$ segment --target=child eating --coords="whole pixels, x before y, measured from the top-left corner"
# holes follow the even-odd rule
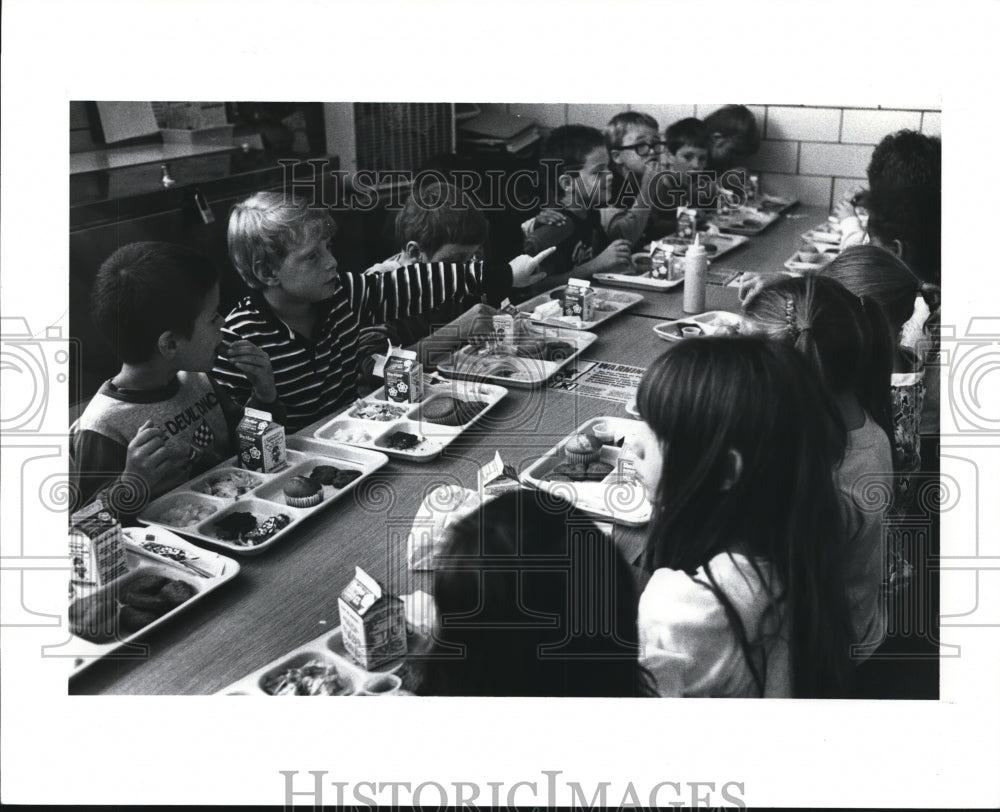
[[[140,242],[121,247],[106,260],[97,273],[92,294],[91,313],[96,326],[123,361],[118,375],[104,383],[70,430],[70,475],[84,503],[106,488],[112,507],[130,516],[139,511],[146,498],[162,494],[235,453],[233,437],[243,409],[205,375],[211,370],[223,337],[219,303],[219,273],[206,258],[187,248],[162,242]],[[277,401],[273,374],[267,354],[249,341],[236,339],[222,350],[228,363],[248,382],[242,403],[271,412],[277,421],[284,420],[284,408]],[[115,503],[131,490],[129,505]]]
[[[886,558],[883,523],[892,495],[894,463],[890,438],[893,434],[890,400],[890,380],[893,352],[887,322],[879,304],[873,298],[860,299],[829,277],[782,278],[764,286],[745,311],[764,334],[795,347],[815,368],[837,410],[846,432],[847,445],[835,475],[847,513],[847,533],[838,546],[844,553],[850,601],[858,644],[866,647],[857,654],[868,655],[881,641],[885,631],[885,607],[880,595]]]
[[[705,337],[675,344],[651,364],[640,383],[636,403],[647,430],[636,443],[636,470],[654,505],[644,559],[650,578],[639,600],[639,633],[643,664],[653,673],[661,696],[742,697],[845,697],[851,672],[849,649],[853,637],[847,607],[842,557],[843,515],[831,472],[845,441],[816,375],[798,354],[781,344],[751,337]]]
[[[717,173],[744,168],[746,160],[758,151],[760,143],[760,135],[755,116],[745,105],[725,105],[707,116],[704,120],[704,124],[709,134],[709,153],[708,168]]]
[[[670,230],[669,217],[667,223],[654,206],[652,184],[656,182],[666,145],[660,140],[658,123],[649,115],[635,111],[627,111],[614,116],[605,128],[605,136],[609,147],[613,177],[611,199],[615,211],[606,224],[606,231],[610,239],[626,239],[633,248],[662,236]]]
[[[310,208],[306,200],[274,192],[261,192],[236,205],[230,217],[228,235],[230,259],[252,291],[226,316],[225,335],[250,341],[268,354],[274,367],[275,386],[288,411],[287,428],[293,432],[339,409],[357,397],[363,328],[384,324],[387,320],[426,312],[448,301],[483,289],[483,263],[436,262],[408,265],[382,273],[364,275],[339,270],[328,244],[336,229],[332,218],[324,211]],[[249,389],[248,377],[227,358],[220,355],[212,372],[218,383],[236,395]],[[366,351],[385,351],[385,331],[374,331]]]
[[[713,186],[709,184],[703,187],[699,185],[698,173],[703,172],[707,164],[710,143],[709,132],[704,123],[695,118],[686,118],[676,122],[668,127],[665,134],[666,142],[666,165],[673,175],[674,188],[681,191],[683,206],[706,208],[714,203]],[[673,216],[676,220],[676,209]]]
[[[483,213],[472,205],[471,200],[460,200],[456,188],[450,184],[432,183],[413,191],[396,218],[396,239],[402,250],[392,257],[368,269],[367,274],[394,271],[409,265],[444,262],[466,265],[482,257],[488,234],[488,223]],[[555,249],[551,249],[537,257],[520,256],[512,259],[508,267],[492,268],[488,265],[483,273],[488,303],[496,306],[516,288],[528,287],[544,278],[544,273],[538,271],[540,263]],[[450,323],[478,301],[479,300],[448,301],[427,314],[394,320],[386,325],[394,343],[409,345],[430,334],[433,326]]]
[[[550,208],[565,216],[565,222],[559,225],[548,222],[536,226],[525,238],[525,252],[534,257],[552,246],[557,250],[541,264],[548,277],[544,283],[547,287],[565,283],[569,277],[589,279],[594,273],[611,271],[631,266],[631,247],[627,239],[610,240],[601,225],[600,209],[608,205],[611,191],[611,173],[608,167],[608,154],[603,135],[596,129],[580,125],[569,125],[552,130],[542,150],[542,168],[546,182]]]
[[[424,655],[419,694],[462,696],[650,696],[649,676],[639,664],[636,619],[637,596],[633,576],[619,549],[592,522],[571,516],[572,505],[560,497],[528,490],[504,493],[450,527],[445,550],[435,558],[434,596],[438,619],[432,648]]]

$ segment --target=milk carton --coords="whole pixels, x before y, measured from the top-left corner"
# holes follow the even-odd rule
[[[72,515],[69,532],[69,552],[72,564],[72,584],[91,587],[101,587],[123,575],[127,570],[125,543],[119,522],[104,506],[99,498],[89,505]]]
[[[563,301],[563,316],[576,316],[585,322],[593,320],[594,292],[590,287],[590,282],[586,280],[568,279]]]
[[[239,463],[246,469],[266,473],[279,470],[287,466],[287,457],[284,426],[272,421],[271,413],[247,408],[242,419],[237,428]]]
[[[693,209],[684,207],[680,207],[677,212],[677,220],[676,235],[687,240],[693,240],[697,229],[697,211]]]
[[[380,585],[360,567],[356,567],[355,576],[338,598],[338,604],[343,642],[345,649],[356,662],[367,670],[405,655],[407,651],[404,603],[400,598],[384,593]]]
[[[383,370],[385,379],[384,390],[388,401],[414,403],[423,400],[423,375],[422,364],[418,362],[416,352],[406,350],[399,348],[391,348]]]
[[[517,478],[516,471],[510,466],[505,466],[498,450],[493,460],[481,468],[478,473],[478,489],[480,496],[483,501],[520,488],[520,484]]]

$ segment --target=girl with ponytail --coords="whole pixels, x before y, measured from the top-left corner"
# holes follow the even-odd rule
[[[894,463],[890,438],[893,433],[890,386],[893,347],[885,314],[877,301],[869,297],[856,297],[838,282],[824,277],[809,276],[797,278],[783,278],[765,285],[746,306],[746,312],[758,331],[795,348],[814,367],[847,432],[847,448],[834,474],[845,510],[847,531],[839,543],[848,574],[848,594],[858,646],[854,654],[861,660],[871,653],[884,636],[886,616],[881,592],[886,558],[883,523],[892,498]]]

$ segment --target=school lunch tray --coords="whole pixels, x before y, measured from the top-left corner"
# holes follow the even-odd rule
[[[437,364],[437,372],[450,378],[490,382],[508,387],[533,389],[540,387],[599,339],[595,333],[561,327],[545,327],[521,336],[512,345],[492,346],[484,344],[465,344],[453,352],[447,360]],[[550,360],[518,354],[529,344],[535,343],[537,350],[539,341],[550,349],[555,342],[559,345]]]
[[[397,459],[426,463],[438,457],[451,442],[474,424],[508,394],[506,387],[471,381],[437,380],[424,376],[424,399],[414,403],[398,403],[387,400],[384,391],[377,391],[357,401],[350,407],[314,431],[314,438],[319,441],[343,443],[380,452]],[[482,403],[481,407],[456,426],[432,420],[424,412],[445,397],[466,403]],[[391,437],[400,432],[411,435],[420,440],[413,447],[404,449],[387,447]],[[373,415],[381,412],[383,416],[376,418],[358,417],[359,412]],[[450,416],[458,419],[453,409]]]
[[[712,214],[711,223],[724,233],[751,236],[758,235],[770,226],[780,218],[780,213],[774,211],[768,212],[761,212],[753,208],[741,207],[733,212],[726,214]]]
[[[566,499],[578,509],[591,515],[615,521],[628,526],[640,526],[648,523],[652,508],[643,485],[636,481],[622,481],[618,468],[618,462],[623,449],[614,443],[601,446],[598,462],[611,466],[611,471],[598,481],[565,481],[548,479],[557,466],[569,462],[564,453],[564,446],[572,435],[592,432],[594,425],[603,422],[616,437],[623,437],[623,445],[636,432],[637,422],[631,419],[605,416],[589,419],[523,471],[520,479],[523,483]]]
[[[594,320],[583,321],[576,317],[577,323],[571,321],[572,317],[558,316],[542,319],[536,319],[531,315],[535,308],[554,300],[562,300],[566,286],[559,286],[550,291],[539,295],[517,305],[517,309],[529,317],[533,322],[550,326],[589,331],[602,324],[622,312],[642,301],[644,297],[640,294],[624,293],[597,287],[590,288],[594,291]]]
[[[126,551],[127,572],[114,581],[102,587],[81,588],[74,584],[74,599],[93,596],[120,588],[132,574],[139,571],[150,572],[175,580],[181,580],[195,588],[196,592],[192,597],[125,638],[105,643],[91,642],[71,633],[69,643],[47,651],[45,656],[74,657],[71,676],[76,675],[98,660],[117,653],[116,659],[146,659],[150,655],[146,646],[130,646],[135,640],[169,621],[176,615],[192,606],[202,598],[236,577],[240,570],[239,563],[229,557],[205,550],[160,527],[123,528]],[[187,560],[209,575],[203,576],[174,561],[142,552],[144,543],[161,544],[179,549]],[[131,650],[119,651],[129,645]]]
[[[288,465],[279,471],[264,473],[240,468],[235,457],[201,474],[150,503],[137,518],[145,524],[165,526],[176,533],[243,555],[258,555],[288,537],[307,517],[325,509],[351,491],[362,481],[389,462],[385,454],[326,441],[322,442],[307,438],[292,436],[286,439]],[[322,501],[313,507],[293,507],[286,503],[283,487],[292,476],[309,476],[312,470],[320,465],[358,471],[361,475],[339,488],[332,485],[321,485]],[[211,530],[218,521],[236,512],[251,513],[259,525],[271,517],[284,513],[291,521],[258,544],[248,544],[218,538]],[[244,482],[232,496],[215,496],[206,491],[211,482],[217,482],[223,476],[235,477]],[[186,526],[177,523],[166,513],[189,506],[195,511],[196,519]]]
[[[288,652],[219,691],[216,695],[240,696],[245,695],[268,696],[278,696],[264,687],[291,669],[301,669],[308,664],[316,663],[325,668],[335,668],[341,687],[316,695],[345,696],[356,695],[367,696],[410,695],[409,686],[403,687],[403,679],[398,672],[404,671],[404,658],[398,658],[369,671],[354,662],[344,648],[340,626]],[[310,695],[289,693],[288,695]]]
[[[821,249],[815,255],[817,262],[806,262],[798,258],[800,251],[797,251],[782,264],[787,270],[795,272],[806,273],[819,271],[831,262],[834,258],[835,254],[824,251]]]
[[[668,291],[683,284],[683,275],[676,279],[653,278],[650,271],[637,274],[609,273],[594,273],[594,279],[610,286],[642,290]],[[699,242],[706,247],[710,268],[712,261],[721,257],[749,241],[747,236],[723,234],[716,228],[710,226],[707,232],[699,232]],[[672,235],[657,241],[671,245],[691,245],[693,241]],[[652,249],[652,243],[647,249],[646,254]],[[639,255],[634,254],[633,258]]]
[[[841,241],[841,233],[839,228],[835,228],[827,221],[816,226],[801,235],[802,239],[807,242],[826,249],[839,249]]]
[[[747,322],[744,316],[726,311],[708,311],[697,315],[660,323],[653,326],[654,333],[662,339],[669,341],[679,341],[687,337],[682,335],[681,328],[690,326],[697,327],[701,330],[702,335],[713,335],[723,330],[740,332],[741,327]]]
[[[795,198],[788,198],[766,194],[760,194],[752,203],[748,203],[747,207],[762,212],[774,212],[781,214],[796,206],[800,201]]]

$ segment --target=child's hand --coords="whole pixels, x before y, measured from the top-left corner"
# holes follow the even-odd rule
[[[742,307],[747,307],[750,302],[759,292],[765,286],[765,279],[760,274],[747,272],[742,274],[739,280],[738,294],[738,298]]]
[[[225,353],[226,358],[247,377],[251,384],[254,396],[263,403],[271,403],[277,399],[277,395],[272,367],[269,357],[264,351],[248,340],[237,340],[227,345]]]
[[[128,445],[124,472],[140,478],[145,482],[151,493],[155,493],[157,484],[185,463],[186,457],[175,449],[171,449],[167,444],[167,436],[165,431],[148,419],[140,428],[134,438]]]
[[[549,209],[542,209],[534,219],[536,226],[543,225],[564,226],[569,222],[567,216],[558,211]]]
[[[856,210],[848,198],[837,202],[832,213],[841,221],[850,217],[856,216]]]
[[[545,278],[546,274],[540,268],[541,263],[557,249],[553,245],[534,256],[520,255],[510,261],[512,272],[512,285],[517,288],[528,287]]]
[[[611,270],[618,267],[631,265],[631,255],[632,251],[630,243],[624,239],[617,239],[610,244],[594,261],[599,265],[599,270]]]

